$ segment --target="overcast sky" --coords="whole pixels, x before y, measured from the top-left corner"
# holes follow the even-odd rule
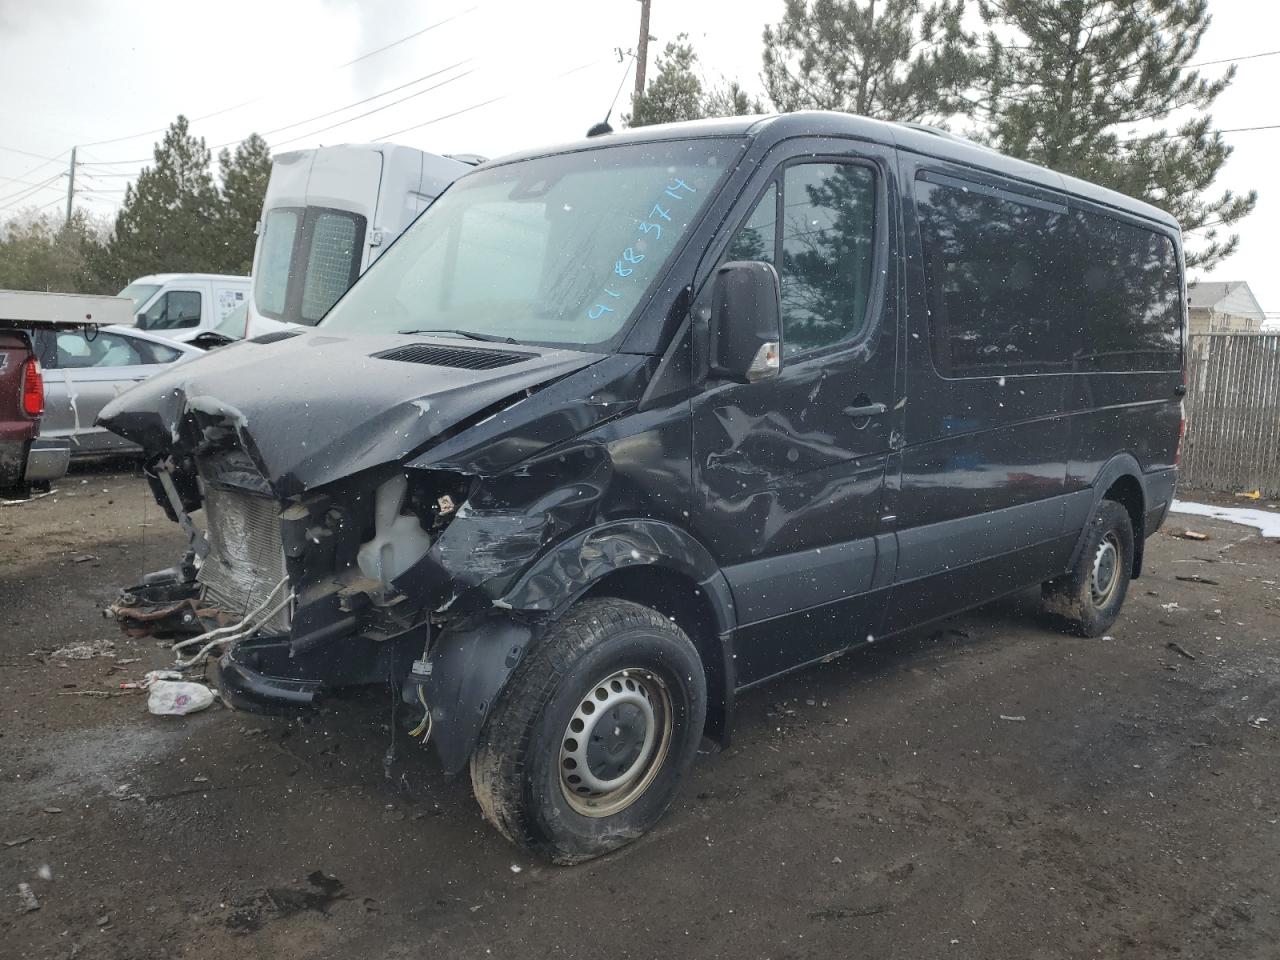
[[[607,111],[629,65],[619,63],[613,49],[635,47],[640,6],[636,0],[227,0],[217,3],[141,0],[0,0],[0,219],[27,205],[57,209],[66,191],[66,150],[79,143],[78,201],[103,214],[113,213],[128,179],[149,155],[156,136],[180,111],[193,119],[194,130],[216,148],[259,130],[277,150],[386,138],[439,153],[470,152],[493,156],[528,146],[578,137]],[[734,77],[758,92],[761,27],[779,18],[783,0],[653,0],[651,58],[680,31],[690,34],[710,78]],[[1280,147],[1280,129],[1227,134],[1236,149],[1217,186],[1260,191],[1256,212],[1240,227],[1241,250],[1205,279],[1247,279],[1264,307],[1280,320],[1280,281],[1274,238],[1280,225],[1280,190],[1269,183]],[[1280,49],[1280,4],[1255,0],[1210,0],[1214,20],[1197,59],[1204,62]],[[1214,119],[1221,129],[1280,123],[1280,55],[1239,61],[1237,80],[1215,106]],[[380,53],[350,63],[361,55],[437,23],[441,24]],[[343,106],[403,85],[398,91],[320,118]],[[616,117],[626,106],[632,80],[628,73]]]

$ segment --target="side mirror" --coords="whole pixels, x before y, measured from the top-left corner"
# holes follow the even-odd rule
[[[782,342],[779,278],[773,265],[760,261],[735,261],[722,264],[713,281],[709,352],[709,365],[712,375],[739,382],[751,382],[776,376],[781,368]]]

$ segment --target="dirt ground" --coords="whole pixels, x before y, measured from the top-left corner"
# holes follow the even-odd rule
[[[125,640],[100,613],[119,585],[172,561],[182,541],[128,470],[74,473],[48,498],[0,508],[0,954],[6,957],[209,958],[635,957],[828,958],[1276,957],[1280,938],[1280,543],[1216,520],[1175,516],[1169,526],[1208,532],[1206,543],[1156,535],[1114,635],[1089,642],[1060,635],[1036,611],[1034,594],[1016,598],[787,679],[745,696],[732,749],[700,759],[680,799],[656,832],[624,852],[582,867],[552,868],[518,853],[481,820],[465,778],[445,779],[431,756],[405,741],[387,779],[388,701],[383,694],[336,705],[306,722],[265,719],[216,707],[188,718],[149,717],[140,694],[94,697],[171,659],[155,640]],[[80,661],[51,658],[54,647],[114,640],[110,655]],[[22,913],[18,884],[29,883],[40,909]]]

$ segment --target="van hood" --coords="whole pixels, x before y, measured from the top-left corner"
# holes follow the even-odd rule
[[[189,452],[212,429],[231,430],[277,496],[288,497],[386,463],[399,462],[437,438],[548,383],[604,360],[600,354],[458,340],[451,338],[395,335],[340,336],[289,330],[237,343],[158,374],[105,405],[97,424],[140,445],[150,457],[172,451]]]

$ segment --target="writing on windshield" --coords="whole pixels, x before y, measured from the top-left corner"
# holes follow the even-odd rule
[[[646,286],[651,278],[648,271],[636,269],[653,255],[655,262],[659,262],[655,255],[656,251],[640,252],[661,242],[664,222],[670,227],[672,223],[671,208],[672,202],[683,202],[698,191],[679,177],[675,177],[667,186],[647,214],[648,219],[641,221],[638,225],[639,236],[632,245],[626,247],[614,263],[610,283],[602,288],[602,298],[587,309],[587,317],[594,322],[608,314],[617,312],[615,307],[609,305],[610,301],[624,300],[623,293],[614,288],[625,284]]]

